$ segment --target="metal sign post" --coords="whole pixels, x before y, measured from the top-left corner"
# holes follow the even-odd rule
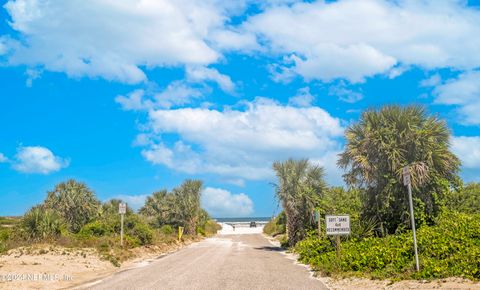
[[[121,238],[121,245],[123,248],[123,243],[124,225],[124,216],[126,213],[126,203],[123,203],[123,202],[119,204],[119,213],[121,216],[121,234],[120,232]]]
[[[411,180],[409,166],[405,166],[402,173],[403,175],[403,181],[404,185],[408,187],[408,193],[410,212],[411,222],[413,234],[414,246],[415,257],[416,265],[416,269],[418,273],[419,269],[419,263],[417,247],[416,231],[415,224],[412,195],[411,186]]]

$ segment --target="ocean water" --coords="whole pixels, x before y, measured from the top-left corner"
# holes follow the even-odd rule
[[[216,221],[221,222],[245,222],[258,221],[256,222],[263,221],[270,221],[271,219],[271,217],[239,217],[237,218],[215,218]]]

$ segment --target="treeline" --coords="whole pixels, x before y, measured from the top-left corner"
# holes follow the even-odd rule
[[[323,169],[305,159],[274,162],[273,167],[277,177],[276,194],[283,208],[285,216],[279,216],[264,228],[268,234],[284,234],[284,245],[295,247],[302,260],[310,264],[318,270],[327,273],[340,273],[353,272],[382,277],[446,277],[454,275],[480,279],[480,246],[478,242],[480,235],[480,224],[476,221],[480,216],[480,185],[475,183],[464,185],[458,174],[461,161],[450,151],[450,132],[444,120],[427,114],[423,107],[416,106],[387,106],[380,109],[365,111],[358,122],[348,127],[345,133],[346,142],[344,151],[339,155],[338,166],[345,170],[344,178],[347,188],[326,186]],[[323,231],[318,234],[315,212],[320,212],[320,225],[324,227],[324,215],[329,214],[349,214],[351,218],[351,236],[343,237],[342,254],[337,256],[334,239],[327,237]],[[402,183],[402,168],[409,165],[411,173],[415,221],[419,234],[419,249],[421,257],[421,273],[415,273],[407,188]],[[472,229],[467,229],[470,222]]]
[[[66,246],[90,246],[97,247],[106,258],[116,264],[121,260],[120,237],[120,225],[119,205],[122,201],[118,199],[113,199],[103,203],[99,201],[95,194],[86,184],[72,180],[57,184],[53,190],[48,192],[45,201],[29,209],[14,227],[0,227],[0,235],[1,251],[20,245],[29,245],[33,242],[48,242]],[[203,182],[196,180],[187,180],[170,192],[164,190],[153,193],[137,214],[127,207],[124,224],[125,238],[125,249],[145,245],[177,242],[177,227],[184,227],[187,239],[200,235],[208,235],[216,233],[218,226],[200,206],[200,200]]]

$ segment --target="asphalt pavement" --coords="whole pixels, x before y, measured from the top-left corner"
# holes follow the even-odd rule
[[[288,257],[280,248],[273,245],[260,233],[248,234],[231,234],[220,234],[189,246],[172,254],[160,258],[145,266],[117,273],[111,276],[87,285],[85,289],[183,289],[206,289],[210,290],[241,289],[327,289],[324,284],[312,277],[309,271],[303,266],[295,264],[294,260]]]

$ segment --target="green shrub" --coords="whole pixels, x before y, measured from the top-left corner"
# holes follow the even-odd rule
[[[151,244],[153,240],[153,232],[151,228],[146,224],[142,223],[136,223],[133,228],[129,229],[128,234],[135,238],[139,240],[140,245],[144,245]]]
[[[285,213],[283,210],[278,216],[271,220],[264,226],[263,231],[266,234],[271,236],[275,236],[280,234],[284,234],[286,231],[286,218]]]
[[[12,229],[10,228],[4,228],[0,227],[0,253],[7,251],[7,242],[11,236]]]
[[[94,221],[83,226],[79,232],[78,234],[81,236],[88,237],[94,236],[97,237],[101,237],[111,233],[112,232],[112,228],[108,225],[105,223],[101,221]]]
[[[299,255],[302,262],[311,264],[313,268],[328,275],[333,274],[345,274],[350,273],[378,278],[442,278],[454,276],[476,279],[480,279],[480,214],[472,215],[453,213],[444,213],[439,219],[436,226],[424,226],[417,231],[418,246],[421,269],[418,273],[414,271],[415,267],[412,235],[410,231],[401,234],[388,236],[384,238],[369,237],[362,240],[356,239],[350,239],[342,243],[340,254],[337,258],[335,248],[328,238],[320,240],[312,236],[298,243],[295,250]]]
[[[205,224],[204,229],[205,235],[209,236],[210,235],[215,235],[218,231],[222,229],[221,225],[216,222],[217,221],[212,220],[208,220]]]
[[[28,239],[38,240],[50,238],[55,238],[59,236],[61,232],[62,222],[61,218],[52,210],[46,209],[42,206],[35,206],[26,213],[22,220],[21,225],[22,230],[25,235]]]
[[[469,183],[461,188],[457,190],[452,190],[447,197],[446,202],[446,207],[450,210],[459,212],[475,214],[480,212],[480,183]]]
[[[197,227],[196,232],[197,234],[202,236],[206,236],[205,229],[201,227]]]
[[[174,233],[174,230],[172,226],[170,225],[164,225],[160,228],[160,232],[166,235],[170,235]]]

